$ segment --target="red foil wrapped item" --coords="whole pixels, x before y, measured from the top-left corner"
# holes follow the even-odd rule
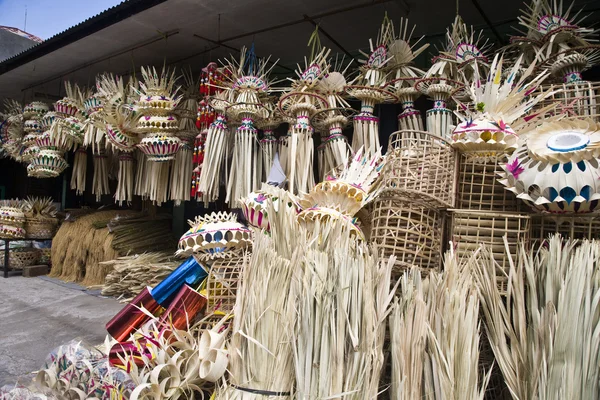
[[[161,308],[159,304],[155,301],[150,292],[151,288],[146,287],[128,304],[105,325],[108,332],[113,338],[119,342],[123,342],[128,339],[133,331],[141,327],[150,317],[139,309],[143,307],[153,315],[157,315]]]
[[[197,315],[205,309],[207,302],[206,297],[197,292],[187,285],[184,285],[180,290],[177,295],[171,303],[166,311],[160,319],[160,323],[170,328],[181,330],[188,329],[188,324],[192,324]]]

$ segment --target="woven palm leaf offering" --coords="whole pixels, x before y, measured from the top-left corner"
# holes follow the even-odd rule
[[[139,85],[139,89],[133,88],[138,96],[135,106],[138,117],[135,131],[144,136],[136,146],[141,152],[145,154],[149,169],[147,178],[148,182],[147,193],[149,199],[159,205],[167,200],[167,194],[169,174],[169,161],[174,160],[177,153],[183,144],[176,134],[179,130],[179,122],[175,110],[182,98],[180,87],[176,85],[175,71],[164,69],[159,75],[154,67],[142,68],[142,80]]]
[[[464,85],[459,79],[458,72],[458,64],[456,61],[456,51],[455,44],[459,42],[464,32],[465,26],[461,18],[457,15],[451,27],[446,30],[446,42],[444,46],[432,60],[432,65],[426,72],[424,77],[416,81],[414,88],[431,98],[433,101],[433,108],[426,111],[426,127],[427,131],[436,135],[446,138],[450,136],[453,123],[453,113],[448,107],[448,103],[453,96],[463,89]]]
[[[23,130],[25,134],[22,143],[26,146],[23,150],[22,155],[22,160],[28,163],[33,157],[39,153],[39,147],[37,146],[36,139],[43,133],[41,123],[41,119],[49,110],[49,106],[42,102],[33,102],[26,105],[23,109]]]
[[[227,183],[227,193],[225,201],[236,206],[240,198],[259,188],[262,177],[262,155],[259,150],[258,133],[255,122],[269,117],[268,109],[264,105],[265,98],[271,89],[268,77],[276,62],[269,67],[270,57],[265,59],[257,59],[253,46],[247,51],[242,47],[240,60],[232,59],[227,61],[227,69],[231,71],[230,80],[227,90],[231,92],[230,96],[232,103],[225,109],[228,117],[241,123],[235,132],[232,163]]]
[[[417,47],[424,37],[412,40],[416,24],[411,27],[409,32],[409,19],[401,18],[397,36],[391,19],[389,22],[389,28],[388,33],[389,37],[388,49],[389,53],[392,58],[386,67],[391,72],[390,80],[387,84],[389,90],[393,92],[402,106],[402,111],[398,116],[398,130],[416,130],[423,131],[423,121],[421,117],[420,111],[415,108],[414,102],[422,94],[413,87],[417,80],[425,75],[425,72],[413,65],[415,59],[429,47],[428,42]]]
[[[572,120],[548,121],[527,132],[525,139],[504,167],[504,172],[500,182],[527,204],[538,210],[554,213],[577,212],[589,212],[598,209],[600,197],[600,168],[599,164],[600,150],[600,126],[591,119],[581,120]]]
[[[262,137],[259,142],[262,155],[262,159],[258,160],[262,162],[262,171],[261,182],[265,182],[269,175],[273,166],[276,155],[278,151],[278,141],[275,135],[275,129],[280,126],[283,121],[283,119],[275,104],[277,100],[276,98],[272,96],[264,100],[264,105],[268,112],[267,118],[258,121],[257,125],[263,132]]]
[[[345,77],[352,61],[344,65],[344,58],[335,60],[330,66],[329,71],[318,83],[318,91],[327,98],[328,108],[318,111],[311,119],[311,123],[321,134],[321,143],[318,149],[318,175],[323,181],[329,172],[343,165],[353,153],[342,131],[349,123],[352,116],[355,112],[344,98],[347,83]]]
[[[310,122],[310,118],[318,111],[329,107],[326,97],[319,92],[319,82],[327,74],[329,65],[327,59],[331,50],[321,47],[317,29],[311,36],[308,44],[311,48],[310,58],[305,58],[304,69],[298,64],[296,72],[296,78],[288,78],[291,82],[290,88],[284,91],[279,100],[278,107],[283,117],[289,121],[289,130],[287,135],[281,138],[280,152],[283,163],[284,171],[289,181],[289,190],[293,193],[307,193],[314,185],[313,152],[314,152],[313,137],[314,128]]]
[[[375,44],[369,38],[369,53],[360,52],[366,58],[359,60],[361,64],[358,75],[347,85],[346,90],[349,96],[361,100],[361,111],[353,118],[354,124],[354,130],[352,144],[352,148],[355,152],[364,147],[365,155],[370,156],[375,154],[380,149],[379,134],[379,118],[374,115],[374,109],[377,104],[388,102],[396,102],[398,97],[386,88],[388,81],[388,73],[386,67],[393,57],[388,51],[388,47],[393,36],[393,27],[386,14],[379,31]]]
[[[600,45],[594,43],[597,39],[598,29],[584,26],[585,20],[589,15],[580,15],[581,11],[573,12],[574,1],[565,9],[562,1],[550,0],[534,0],[523,13],[519,20],[520,25],[528,32],[532,32],[529,36],[537,39],[539,48],[537,56],[541,68],[551,70],[554,81],[563,83],[576,85],[582,82],[582,72],[598,62],[600,58]]]
[[[531,95],[548,76],[548,73],[542,73],[536,76],[532,73],[536,64],[531,64],[517,79],[517,75],[521,68],[522,57],[511,67],[507,78],[502,81],[504,58],[496,56],[493,61],[488,75],[483,83],[479,73],[479,69],[475,66],[474,81],[469,88],[470,98],[476,109],[471,110],[465,105],[461,104],[461,108],[466,114],[456,113],[461,121],[452,132],[452,146],[464,154],[468,160],[483,162],[495,160],[513,152],[518,147],[518,137],[517,132],[532,123],[532,119],[541,117],[554,106],[552,104],[531,114],[526,115],[536,104],[553,93]]]
[[[137,115],[133,107],[128,103],[132,100],[130,86],[125,85],[122,77],[116,77],[111,74],[104,74],[97,77],[96,84],[99,99],[103,106],[102,116],[104,120],[105,146],[111,148],[112,152],[118,154],[119,166],[115,196],[115,202],[119,204],[131,202],[133,198],[134,180],[134,154],[139,138],[135,130],[137,119]]]
[[[211,202],[217,200],[219,196],[220,183],[221,177],[221,171],[227,157],[228,148],[227,143],[228,122],[226,112],[227,107],[233,102],[230,97],[234,92],[224,90],[226,76],[231,72],[224,68],[218,68],[217,63],[210,63],[207,67],[203,69],[207,76],[201,87],[207,97],[207,105],[213,109],[216,115],[206,132],[204,147],[204,153],[202,163],[202,169],[194,172],[197,177],[196,192],[196,197],[202,196],[206,202]]]
[[[359,149],[356,155],[350,160],[345,162],[342,171],[336,176],[330,176],[324,181],[315,186],[309,193],[299,196],[298,203],[303,210],[298,214],[298,221],[309,230],[312,231],[312,227],[320,224],[324,224],[330,220],[336,220],[359,237],[364,239],[364,236],[356,224],[355,215],[359,210],[375,198],[379,192],[381,180],[381,172],[385,164],[385,158],[378,152],[371,157],[363,154],[363,150]]]
[[[193,164],[193,152],[194,142],[199,133],[196,123],[199,104],[199,78],[194,78],[191,70],[184,70],[182,79],[183,85],[183,97],[176,109],[179,121],[179,130],[176,135],[181,141],[181,147],[176,154],[174,162],[171,169],[171,174],[169,182],[169,199],[174,200],[175,205],[179,205],[184,201],[190,201]]]
[[[252,232],[237,220],[237,216],[233,213],[222,212],[214,213],[202,216],[197,216],[194,221],[187,221],[191,227],[179,240],[177,255],[188,257],[192,255],[201,263],[216,258],[224,258],[231,257],[251,244],[252,238]]]
[[[499,367],[513,399],[554,398],[599,399],[600,350],[598,346],[600,327],[600,306],[597,300],[600,294],[598,263],[600,259],[600,244],[596,241],[579,241],[564,240],[558,235],[554,235],[536,252],[529,252],[524,246],[520,246],[518,261],[510,264],[508,292],[505,296],[498,287],[497,280],[505,277],[497,275],[497,267],[487,251],[481,251],[474,273],[479,289],[487,335]]]
[[[25,216],[25,223],[24,227],[28,238],[35,238],[48,239],[53,237],[56,232],[58,225],[58,220],[56,216],[57,210],[53,203],[52,198],[48,197],[43,198],[29,197],[23,202],[23,209]]]
[[[0,237],[11,239],[24,238],[26,233],[24,229],[25,219],[25,215],[23,209],[23,204],[21,200],[15,199],[11,200],[4,200],[0,201]]]
[[[20,103],[11,99],[5,99],[3,103],[2,119],[3,121],[0,126],[0,141],[5,154],[11,158],[18,162],[22,161],[22,153],[25,148],[23,144],[24,133],[23,126],[23,117],[22,113],[23,109]]]

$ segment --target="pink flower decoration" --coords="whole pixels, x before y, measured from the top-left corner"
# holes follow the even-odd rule
[[[506,164],[507,171],[511,173],[514,177],[517,180],[519,176],[523,171],[524,173],[524,169],[521,165],[518,159],[516,159],[512,162],[510,162]]]

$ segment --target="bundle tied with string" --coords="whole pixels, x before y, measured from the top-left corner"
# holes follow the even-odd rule
[[[139,89],[134,90],[139,95],[136,105],[139,116],[136,127],[136,131],[145,135],[137,146],[145,155],[149,165],[148,177],[149,179],[148,196],[150,200],[159,205],[167,200],[169,172],[170,161],[175,159],[176,154],[182,146],[182,142],[176,135],[179,129],[179,124],[175,110],[182,97],[179,93],[179,87],[175,87],[175,71],[163,70],[159,76],[155,68],[142,68],[142,81]]]
[[[290,295],[294,276],[304,251],[298,226],[295,220],[297,211],[292,207],[281,207],[277,213],[272,206],[268,206],[273,235],[257,235],[253,244],[253,252],[248,264],[243,270],[237,293],[237,298],[233,312],[235,316],[232,326],[232,336],[228,346],[230,358],[228,379],[224,385],[217,388],[216,398],[225,399],[248,399],[275,398],[285,400],[293,398],[294,374],[294,324],[296,317],[294,296]],[[284,204],[291,203],[291,199],[285,191],[279,190],[278,195]],[[292,242],[287,238],[299,238]]]
[[[414,24],[409,33],[409,24],[408,19],[401,18],[398,35],[395,34],[394,26],[391,20],[389,22],[388,37],[387,41],[388,52],[392,58],[386,65],[385,68],[392,75],[390,81],[386,84],[386,88],[396,95],[397,100],[402,106],[402,111],[398,116],[398,130],[417,130],[424,131],[423,122],[420,111],[415,108],[414,102],[420,96],[420,92],[414,88],[414,83],[420,78],[424,76],[425,72],[415,67],[413,64],[416,57],[428,48],[429,44],[426,43],[417,48],[417,45],[423,40],[423,36],[411,44],[411,40],[416,27]]]
[[[262,178],[262,156],[259,151],[258,132],[255,125],[257,121],[268,118],[269,114],[263,103],[270,88],[268,76],[276,64],[268,68],[269,58],[260,60],[256,57],[253,46],[247,53],[243,47],[239,63],[236,59],[228,61],[228,68],[231,73],[231,85],[227,88],[233,101],[227,108],[226,112],[229,117],[241,122],[235,133],[232,163],[227,183],[227,195],[225,201],[236,205],[239,199],[258,189]]]
[[[314,128],[310,123],[310,119],[317,111],[328,108],[327,99],[319,93],[317,87],[320,79],[327,73],[329,66],[327,60],[331,50],[321,47],[317,29],[313,32],[308,44],[312,46],[310,58],[305,60],[305,68],[298,66],[296,72],[297,78],[288,78],[291,82],[290,88],[283,92],[279,100],[278,107],[282,115],[289,120],[289,130],[287,135],[282,138],[280,150],[285,174],[288,178],[290,191],[294,193],[307,193],[314,185],[313,152],[314,152],[313,137]]]
[[[119,153],[118,159],[119,165],[117,189],[115,196],[115,202],[119,204],[132,202],[133,196],[133,183],[134,179],[133,164],[133,153],[139,140],[138,136],[134,130],[137,119],[135,110],[127,104],[131,94],[129,89],[125,86],[122,77],[117,78],[110,74],[105,74],[98,77],[96,81],[98,96],[101,100],[103,105],[103,117],[105,121],[105,138],[106,148],[111,147],[113,151]]]
[[[379,132],[379,119],[374,113],[375,105],[386,102],[397,101],[396,95],[389,91],[386,86],[388,78],[384,67],[393,58],[388,52],[388,43],[392,26],[386,14],[379,31],[375,46],[370,38],[369,40],[370,50],[369,54],[361,52],[365,59],[358,60],[361,64],[358,75],[349,84],[346,88],[348,95],[361,101],[361,109],[359,114],[354,117],[354,131],[352,143],[352,149],[356,151],[363,146],[366,155],[373,155],[380,149]]]

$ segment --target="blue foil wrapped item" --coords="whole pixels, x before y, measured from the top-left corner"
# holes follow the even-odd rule
[[[163,307],[168,309],[169,303],[173,300],[184,284],[194,287],[203,281],[207,277],[208,273],[204,266],[200,265],[193,257],[190,257],[183,263],[161,282],[152,289],[151,294],[155,301]]]

